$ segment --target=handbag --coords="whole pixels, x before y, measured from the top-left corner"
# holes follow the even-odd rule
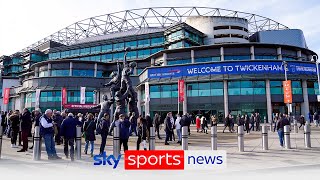
[[[92,122],[93,121],[91,121],[86,129],[82,134],[82,136],[85,140],[86,138],[86,132],[90,126]]]

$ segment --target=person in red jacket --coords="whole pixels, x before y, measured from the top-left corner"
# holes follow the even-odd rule
[[[201,124],[200,126],[201,123],[200,118],[198,115],[196,118],[196,124],[197,132],[199,132],[199,131],[201,127],[200,128]]]

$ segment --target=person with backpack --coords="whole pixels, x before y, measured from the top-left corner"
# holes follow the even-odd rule
[[[94,121],[94,115],[91,113],[89,113],[87,119],[87,120],[84,124],[84,128],[83,126],[84,131],[83,133],[85,140],[85,148],[84,153],[87,154],[89,144],[90,142],[90,153],[91,157],[93,157],[94,145],[94,141],[96,140],[95,133],[96,127],[96,123]]]
[[[138,119],[137,127],[138,131],[137,148],[138,151],[140,148],[140,144],[142,141],[143,145],[144,150],[147,150],[146,144],[147,132],[147,124],[146,119],[145,119],[141,117],[139,118]]]
[[[105,113],[100,124],[98,125],[99,127],[98,126],[97,131],[101,136],[101,140],[100,153],[98,154],[102,155],[105,149],[106,142],[108,134],[108,133],[110,126],[110,115],[107,113]]]

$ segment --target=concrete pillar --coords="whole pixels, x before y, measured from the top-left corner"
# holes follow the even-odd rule
[[[113,142],[113,155],[117,158],[120,154],[120,131],[119,127],[114,127]]]
[[[94,77],[97,77],[97,63],[95,63],[94,66]]]
[[[278,60],[282,60],[282,56],[281,47],[279,47],[278,46],[277,51]]]
[[[70,67],[69,76],[72,76],[73,63],[71,61],[70,63]]]
[[[81,131],[81,127],[76,127],[76,158],[77,160],[81,160],[81,137],[82,139],[81,134],[82,134]]]
[[[271,80],[266,80],[266,92],[267,108],[267,118],[269,123],[273,122],[272,121],[272,107],[271,96],[270,81]]]
[[[149,92],[150,94],[149,88],[150,90],[149,83],[150,82],[146,82],[145,85],[145,115],[150,114],[150,96]]]
[[[23,112],[23,110],[26,106],[25,105],[25,98],[26,94],[25,93],[21,93],[20,96],[20,110],[19,108],[20,112]],[[40,102],[39,103],[40,105]]]
[[[217,150],[217,126],[212,126],[211,129],[211,149],[213,150]]]
[[[224,48],[222,47],[220,47],[220,57],[221,61],[224,61]]]
[[[194,63],[195,63],[194,54],[194,50],[191,50],[191,62]]]
[[[268,150],[268,129],[267,131],[268,126],[266,125],[262,125],[262,149],[264,150]]]
[[[33,152],[33,160],[38,161],[41,159],[41,150],[40,135],[40,128],[41,127],[37,126],[35,128],[34,138],[33,136],[34,143]]]
[[[301,51],[302,50],[298,50],[297,53],[298,60],[301,61],[302,60]]]
[[[310,110],[309,109],[308,91],[307,86],[307,81],[305,80],[302,81],[303,96],[303,100],[304,100],[302,104],[301,102],[302,109],[302,113],[307,121],[308,119],[308,115]]]
[[[183,114],[186,114],[187,112],[187,85],[185,81],[184,86],[184,94],[183,109]]]
[[[163,53],[163,66],[166,66],[167,64],[167,54],[165,53]]]
[[[35,72],[34,70],[35,76],[35,77],[39,77],[39,67],[35,67]]]
[[[244,130],[243,126],[238,126],[238,146],[239,152],[244,152]]]
[[[155,127],[150,127],[150,135],[149,146],[149,150],[155,150]]]
[[[224,114],[225,112],[224,117],[229,114],[228,101],[228,84],[227,80],[225,80],[223,81],[224,85]]]
[[[153,58],[151,58],[151,62],[150,63],[152,68],[155,64],[155,59]]]
[[[251,60],[255,60],[254,46],[251,46],[250,49],[250,54]]]
[[[138,111],[140,116],[141,114],[141,92],[140,88],[138,88],[137,93],[137,99],[138,97],[137,105]]]
[[[51,74],[51,63],[48,63],[48,67],[47,72],[48,70],[48,75],[50,78]]]
[[[305,147],[307,148],[311,148],[311,140],[310,136],[311,132],[310,124],[306,124],[304,127],[304,137]]]
[[[188,126],[183,126],[182,129],[182,150],[188,150]]]
[[[284,144],[286,149],[291,149],[290,134],[290,125],[286,125],[285,127],[284,125]]]

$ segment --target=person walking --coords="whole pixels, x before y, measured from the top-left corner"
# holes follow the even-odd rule
[[[130,123],[128,119],[126,119],[124,114],[120,114],[119,117],[119,122],[120,138],[120,151],[121,149],[122,144],[123,144],[124,152],[128,150],[128,146],[129,134]]]
[[[143,145],[144,150],[147,150],[146,142],[147,134],[147,123],[145,119],[141,117],[138,120],[137,126],[138,132],[138,137],[136,147],[137,150],[141,149],[140,148],[140,144],[142,141]]]
[[[70,156],[71,161],[74,161],[74,146],[76,135],[76,128],[77,126],[81,126],[81,123],[75,119],[73,114],[71,113],[69,113],[66,119],[63,120],[60,127],[60,135],[63,137],[64,141],[64,153],[67,159]],[[70,152],[68,148],[68,147],[70,146]]]
[[[248,115],[246,113],[245,118],[245,125],[247,133],[248,135],[250,132],[250,128],[249,127],[250,123],[250,119]]]
[[[155,128],[157,129],[155,129],[157,133],[157,135],[159,139],[163,139],[160,137],[160,130],[161,122],[160,117],[158,113],[155,113],[154,120],[153,120],[155,124]]]
[[[181,144],[182,142],[182,134],[181,130],[182,132],[181,125],[181,118],[179,114],[177,114],[177,118],[175,122],[175,128],[177,133],[178,139],[177,143]]]
[[[17,141],[17,137],[19,132],[20,126],[20,124],[19,115],[17,111],[16,111],[12,113],[9,118],[10,123],[11,141],[11,147],[14,148],[18,148],[17,144],[16,146]]]
[[[87,154],[89,145],[90,142],[90,153],[91,157],[93,157],[94,147],[94,141],[96,140],[95,133],[96,127],[96,123],[94,121],[94,115],[91,113],[89,113],[87,117],[87,121],[85,121],[83,128],[84,130],[83,135],[84,133],[85,142],[85,146],[84,153]]]
[[[101,140],[100,153],[98,154],[102,155],[105,149],[106,142],[111,122],[110,121],[110,115],[107,113],[105,113],[103,119],[102,117],[102,121],[100,125],[101,127],[100,126],[101,132],[100,131],[101,138]]]
[[[301,114],[300,118],[299,122],[300,120],[300,124],[299,129],[303,126],[305,126],[306,121],[303,114],[302,116]]]
[[[280,147],[283,147],[284,143],[284,128],[286,125],[290,125],[290,123],[286,116],[284,115],[282,115],[282,117],[280,119],[277,123],[277,130],[279,138],[280,143]]]
[[[224,127],[223,134],[225,130],[228,126],[229,129],[229,132],[232,133],[231,126],[231,124],[230,115],[227,115],[225,119]]]
[[[201,121],[199,116],[197,116],[196,119],[196,125],[197,133],[198,133],[201,127]]]
[[[250,122],[251,126],[249,130],[251,131],[252,128],[252,131],[254,131],[255,121],[255,117],[254,113],[252,113],[250,118]]]
[[[165,133],[166,131],[165,145],[169,145],[168,140],[169,142],[170,135],[171,137],[172,127],[173,127],[171,122],[172,114],[170,111],[167,115],[166,119],[165,120]]]
[[[218,120],[216,115],[212,115],[211,118],[211,126],[217,126],[218,122]]]
[[[129,119],[131,125],[130,130],[130,136],[132,136],[133,131],[136,137],[137,135],[137,120],[135,116],[135,112],[132,112],[132,113]]]
[[[53,126],[52,113],[53,113],[51,109],[47,109],[45,112],[45,113],[40,119],[40,133],[41,135],[44,139],[46,150],[48,157],[49,160],[61,159],[61,157],[58,157],[56,152],[54,138],[53,140],[54,132]]]
[[[30,112],[27,108],[24,108],[23,113],[21,117],[21,131],[22,131],[21,135],[23,144],[23,148],[16,152],[24,152],[28,150],[28,137],[32,127],[31,113]]]
[[[56,111],[56,113],[53,118],[54,125],[55,131],[55,143],[56,141],[57,145],[60,145],[61,143],[61,139],[60,130],[63,119],[63,117],[61,115],[60,111]]]

